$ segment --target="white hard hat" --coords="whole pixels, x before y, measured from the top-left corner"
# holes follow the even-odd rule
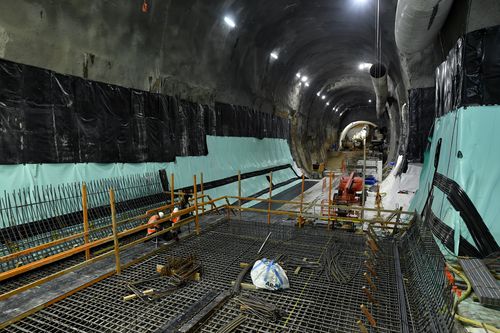
[[[162,218],[164,217],[164,213],[163,212],[159,212],[158,215],[161,219]]]
[[[179,211],[179,210],[176,206],[173,211],[173,213],[175,213]]]

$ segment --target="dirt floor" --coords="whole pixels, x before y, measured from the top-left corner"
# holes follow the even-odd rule
[[[346,167],[353,165],[359,160],[363,158],[363,151],[354,151],[331,151],[327,153],[326,169],[336,172],[341,172],[343,165],[343,161]]]

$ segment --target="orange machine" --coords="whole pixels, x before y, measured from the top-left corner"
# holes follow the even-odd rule
[[[359,192],[363,190],[363,181],[361,177],[355,177],[353,172],[348,176],[344,176],[341,178],[337,193],[333,196],[333,200],[334,204],[342,205],[357,204],[361,204],[361,198],[358,196],[356,196],[356,192]]]

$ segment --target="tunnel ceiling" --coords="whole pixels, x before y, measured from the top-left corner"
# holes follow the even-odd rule
[[[67,2],[32,0],[19,0],[14,3],[0,2],[0,28],[8,32],[0,44],[0,56],[16,61],[54,70],[62,73],[83,76],[90,79],[179,96],[198,102],[216,101],[249,106],[259,110],[293,117],[292,145],[299,149],[314,150],[336,131],[341,114],[374,107],[375,96],[368,71],[358,69],[359,63],[375,63],[376,0],[186,0],[182,1],[146,0],[149,6],[146,12],[141,10],[144,0],[72,1]],[[391,90],[401,82],[400,63],[394,40],[394,26],[397,0],[380,0],[380,11],[382,42],[382,61],[388,69]],[[309,87],[305,87],[295,75],[299,72],[309,78]],[[224,21],[225,16],[232,17],[237,27],[231,28]],[[278,59],[271,59],[270,52],[276,52]],[[300,138],[317,138],[304,143]]]
[[[361,62],[375,63],[375,46],[376,0],[309,0],[307,1],[275,1],[264,3],[260,1],[244,1],[234,2],[226,11],[238,21],[238,27],[230,33],[238,34],[238,43],[234,51],[240,61],[239,73],[253,68],[254,50],[258,50],[267,62],[260,75],[260,86],[256,87],[261,94],[267,94],[293,109],[314,116],[326,112],[325,103],[329,100],[332,112],[334,106],[340,108],[354,108],[360,105],[369,106],[368,99],[374,99],[373,89],[367,69],[359,71],[358,66]],[[382,60],[389,68],[390,75],[396,80],[400,80],[398,54],[395,48],[393,30],[396,3],[391,1],[383,1],[381,11],[381,23],[383,39],[382,50]],[[310,87],[300,86],[300,81],[295,75],[299,72],[310,79]],[[276,61],[268,56],[272,51],[277,52],[279,57]],[[316,94],[320,92],[327,97],[322,101]]]

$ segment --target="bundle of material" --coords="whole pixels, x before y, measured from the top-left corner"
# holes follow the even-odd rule
[[[266,323],[271,322],[278,322],[287,313],[280,309],[275,305],[267,302],[252,295],[241,295],[234,298],[235,301],[240,305],[240,309],[242,312],[254,315],[259,318]]]
[[[185,258],[169,258],[167,265],[157,265],[156,269],[160,276],[145,279],[126,283],[127,287],[134,293],[123,298],[126,301],[138,298],[144,301],[157,299],[172,293],[187,284],[188,281],[192,280],[199,281],[202,267],[200,261],[199,263],[193,255]],[[158,282],[162,282],[161,288],[147,288],[146,285]],[[166,281],[166,286],[163,282]]]
[[[342,284],[346,284],[352,281],[359,272],[361,267],[360,264],[357,270],[353,275],[349,276],[344,267],[340,263],[340,259],[345,251],[335,244],[327,250],[324,255],[321,259],[322,263],[322,272],[324,272],[329,282],[337,282]]]
[[[219,330],[218,333],[229,333],[234,331],[239,326],[244,322],[245,322],[247,318],[245,316],[241,315],[235,318],[235,319],[228,323]]]
[[[156,270],[160,275],[177,277],[182,279],[184,276],[184,279],[192,274],[193,268],[201,269],[201,265],[197,261],[195,256],[192,255],[187,257],[171,257],[167,258],[167,265],[157,265]]]

